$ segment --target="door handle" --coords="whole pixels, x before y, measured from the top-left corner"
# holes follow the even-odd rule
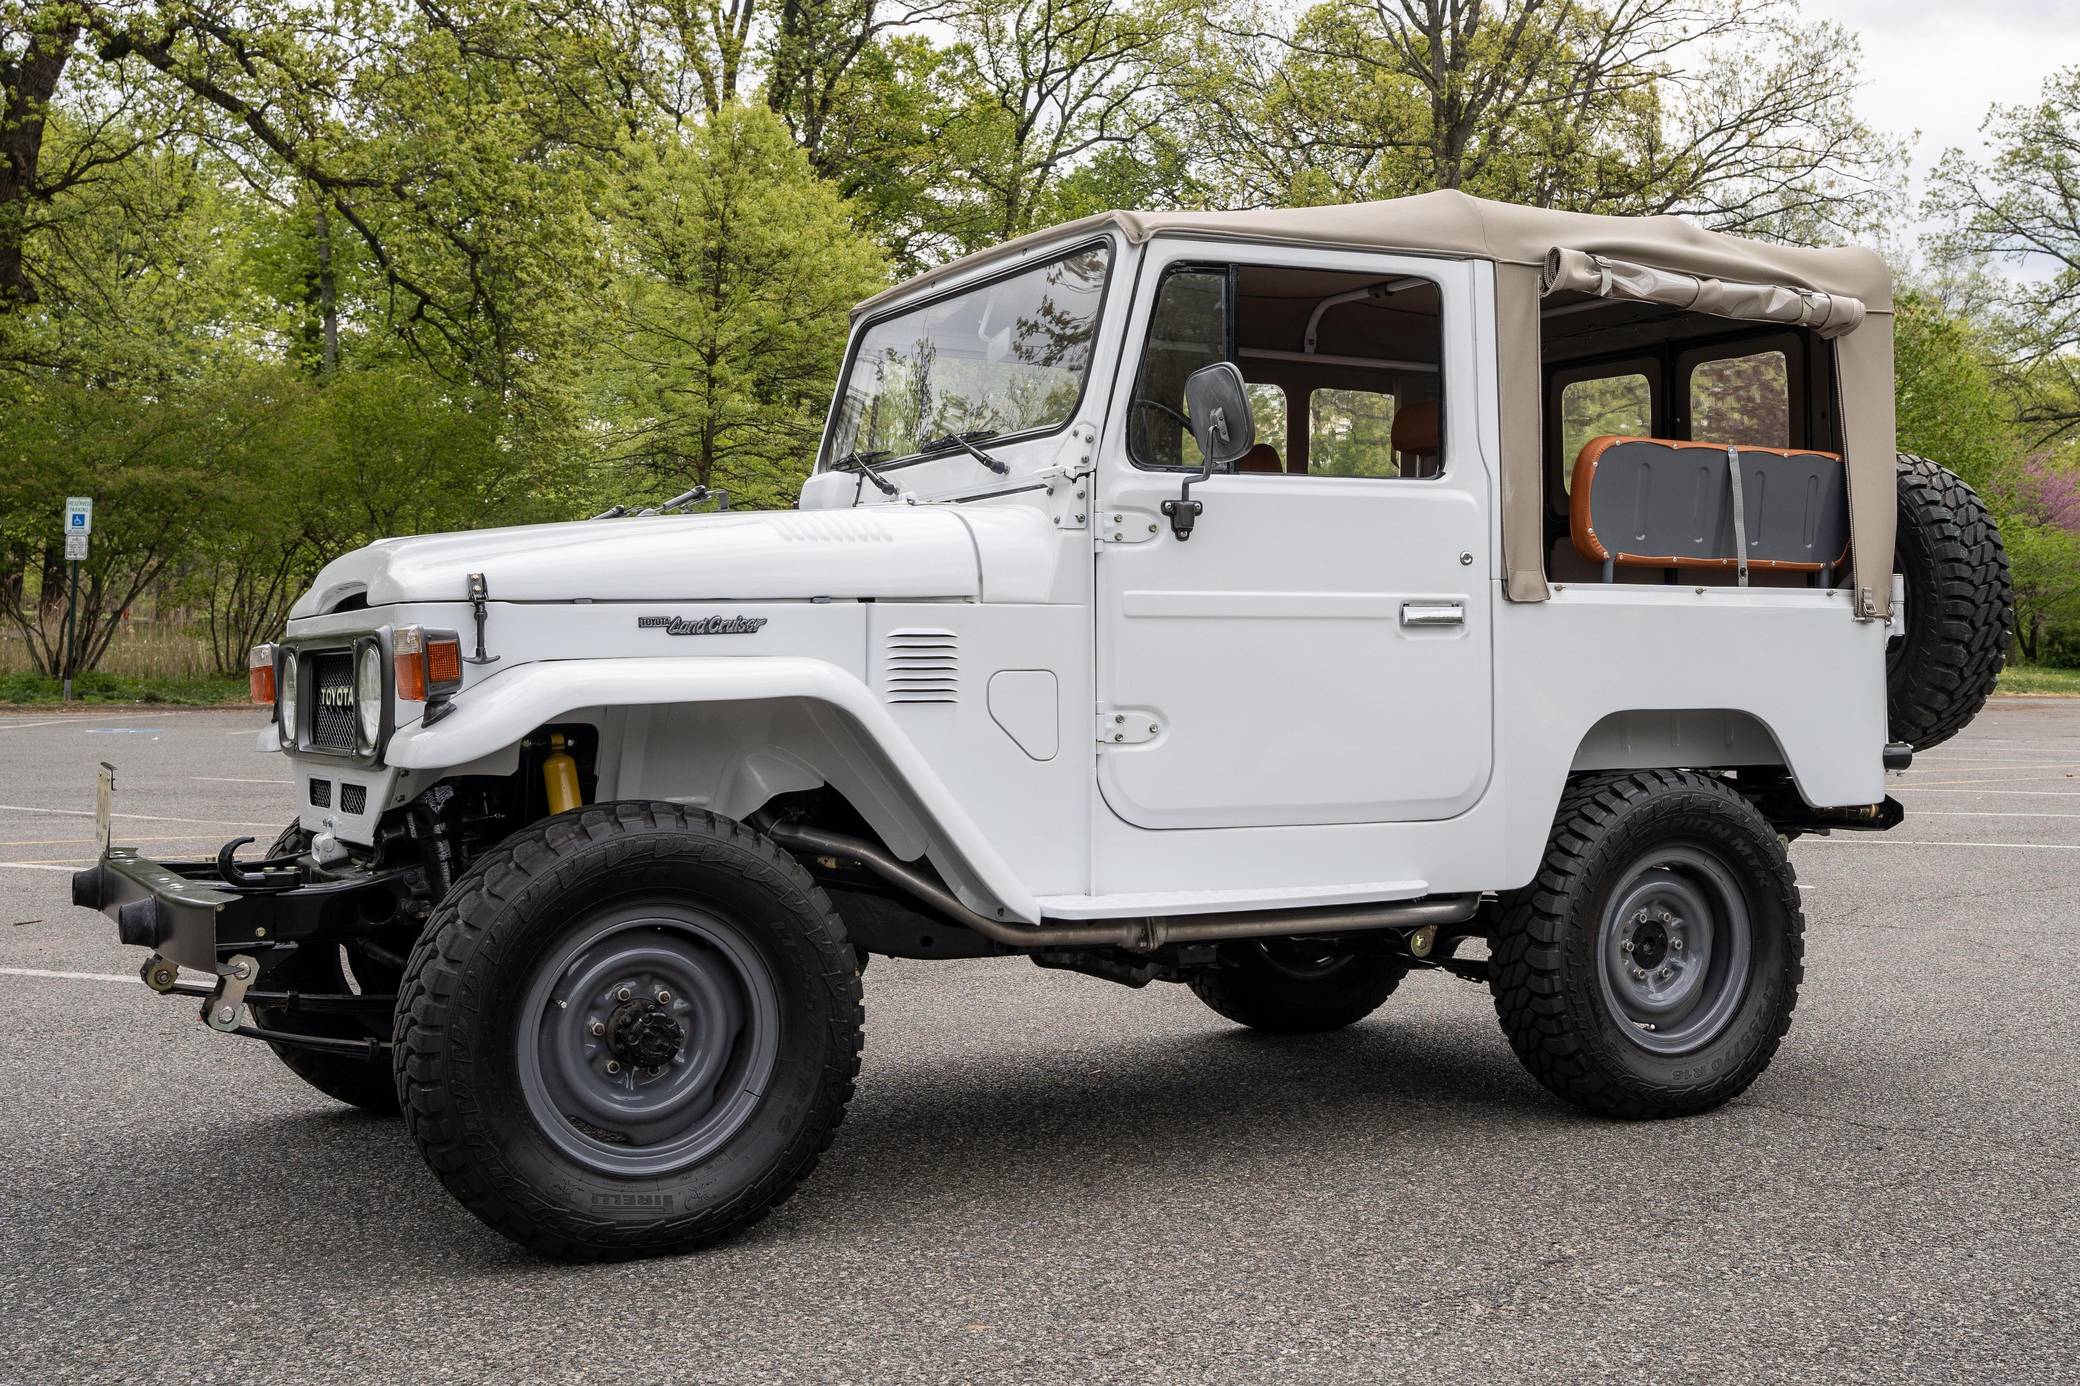
[[[1400,624],[1405,627],[1427,627],[1464,625],[1465,607],[1463,601],[1404,601],[1401,607]]]

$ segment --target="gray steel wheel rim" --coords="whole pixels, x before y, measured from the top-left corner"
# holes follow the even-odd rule
[[[1753,956],[1753,923],[1746,897],[1732,871],[1715,855],[1698,847],[1672,846],[1655,850],[1634,863],[1610,893],[1597,939],[1597,969],[1602,999],[1622,1033],[1639,1048],[1658,1055],[1680,1054],[1704,1047],[1724,1033],[1737,1014],[1747,991]]]
[[[718,915],[675,902],[650,901],[619,906],[587,920],[550,950],[531,978],[516,1026],[520,1086],[531,1115],[544,1136],[565,1156],[596,1172],[632,1178],[681,1170],[709,1157],[749,1122],[778,1063],[780,1007],[772,972],[741,926]],[[672,1018],[685,1040],[658,1073],[624,1061],[593,1023],[610,1025],[638,1001]]]

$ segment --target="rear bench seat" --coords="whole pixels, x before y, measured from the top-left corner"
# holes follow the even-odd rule
[[[1743,586],[1750,571],[1822,574],[1822,585],[1846,556],[1849,534],[1845,468],[1838,454],[1809,450],[1750,447],[1698,441],[1606,436],[1591,439],[1580,451],[1572,474],[1569,521],[1573,544],[1579,555],[1599,565],[1603,582],[1615,581],[1615,568],[1734,570]]]

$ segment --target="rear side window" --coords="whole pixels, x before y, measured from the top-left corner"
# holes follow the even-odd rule
[[[1392,444],[1392,426],[1397,403],[1390,393],[1341,388],[1317,388],[1310,392],[1308,454],[1310,474],[1338,476],[1399,477],[1400,470]]]
[[[1563,491],[1571,491],[1573,465],[1586,443],[1601,436],[1652,437],[1652,386],[1645,373],[1635,372],[1571,382],[1561,390],[1560,404],[1561,456],[1561,484]]]
[[[1791,421],[1789,371],[1784,351],[1771,351],[1700,362],[1691,371],[1689,383],[1689,438],[1699,441],[1779,448],[1790,447]]]

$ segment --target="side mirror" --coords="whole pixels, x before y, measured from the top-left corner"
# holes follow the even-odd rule
[[[1192,434],[1207,465],[1206,470],[1228,471],[1256,444],[1255,428],[1243,377],[1237,367],[1229,362],[1218,362],[1195,371],[1185,382],[1185,401]]]
[[[1254,422],[1242,374],[1234,364],[1220,361],[1194,372],[1185,383],[1185,401],[1191,432],[1204,460],[1199,472],[1184,479],[1179,499],[1162,502],[1161,511],[1170,518],[1173,535],[1180,541],[1189,540],[1204,504],[1189,497],[1192,485],[1209,477],[1215,470],[1228,471],[1254,446],[1256,438]]]

